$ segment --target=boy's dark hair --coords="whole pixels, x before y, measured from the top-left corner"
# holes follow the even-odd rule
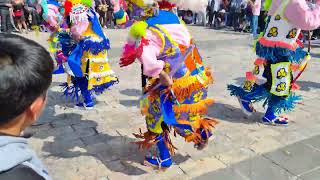
[[[37,43],[17,35],[9,34],[0,34],[0,126],[7,123],[22,113],[40,96],[46,92],[50,85],[52,80],[53,61],[48,51]]]

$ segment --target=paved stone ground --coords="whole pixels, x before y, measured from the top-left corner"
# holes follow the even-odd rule
[[[287,178],[306,172],[306,176],[319,177],[319,171],[314,171],[315,165],[319,165],[319,152],[307,146],[299,145],[306,139],[316,136],[315,141],[320,133],[319,111],[317,105],[320,101],[320,81],[318,77],[320,72],[319,59],[315,57],[299,82],[302,87],[298,93],[304,96],[303,104],[298,107],[295,112],[290,113],[291,123],[289,127],[271,127],[258,123],[262,116],[263,109],[260,104],[257,105],[258,113],[250,117],[246,117],[241,111],[236,99],[229,96],[226,87],[227,83],[241,83],[245,72],[252,68],[252,62],[255,56],[250,46],[251,38],[247,35],[224,32],[218,32],[200,27],[190,27],[192,34],[196,40],[206,64],[213,69],[216,82],[209,90],[209,95],[216,99],[216,103],[209,110],[209,114],[221,121],[214,133],[214,138],[206,149],[202,151],[195,150],[191,144],[186,144],[181,137],[172,138],[179,150],[174,158],[175,164],[171,169],[165,172],[157,172],[141,165],[144,156],[131,142],[135,140],[131,134],[140,128],[145,129],[143,118],[139,115],[138,100],[141,93],[140,76],[140,66],[137,64],[121,70],[117,64],[121,48],[126,36],[127,30],[110,30],[106,32],[110,38],[113,48],[110,52],[111,64],[115,72],[119,75],[120,83],[113,87],[103,95],[97,97],[98,105],[94,111],[83,111],[72,108],[72,103],[61,96],[59,84],[65,80],[65,75],[56,75],[49,92],[48,105],[39,121],[38,125],[31,128],[36,134],[30,139],[30,143],[49,169],[51,175],[54,179],[61,180],[147,179],[191,179],[201,176],[206,179],[217,177],[224,179],[222,174],[230,175],[230,179],[240,179],[240,175],[231,171],[239,169],[240,172],[259,173],[266,167],[266,179],[278,179],[269,177],[280,177]],[[46,46],[46,33],[39,36],[31,34],[27,36]],[[283,147],[288,148],[300,156],[289,156],[284,157],[280,153]],[[273,174],[279,166],[283,168],[284,176]],[[318,159],[302,158],[304,151],[306,156],[314,157]],[[255,176],[244,174],[248,179],[255,179]],[[313,48],[312,52],[317,56],[319,50]],[[309,166],[302,166],[304,160]],[[284,162],[288,166],[282,166]],[[226,169],[215,172],[220,169]]]
[[[250,179],[259,180],[269,180],[273,179],[278,180],[318,180],[320,177],[320,135],[318,135],[313,137],[287,146],[276,150],[275,151],[256,156],[250,159],[234,164],[223,169],[208,173],[199,177],[195,178],[195,180],[209,180],[213,179],[220,180],[226,179],[231,180],[252,180]]]

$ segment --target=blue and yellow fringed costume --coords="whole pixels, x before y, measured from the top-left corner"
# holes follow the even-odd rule
[[[290,24],[283,13],[286,6],[289,1],[283,1],[274,14],[268,17],[266,29],[257,43],[255,49],[258,57],[254,63],[254,69],[251,71],[246,73],[246,80],[242,86],[228,85],[228,89],[232,96],[237,96],[242,107],[245,113],[250,114],[255,111],[252,105],[252,103],[263,101],[264,106],[267,106],[267,111],[262,122],[267,123],[285,125],[288,123],[286,118],[279,116],[282,113],[292,111],[302,98],[294,93],[298,86],[294,83],[297,79],[296,74],[299,74],[299,70],[302,72],[310,57],[296,42],[301,30]],[[266,79],[266,83],[262,84],[258,84],[257,79],[260,77]],[[269,7],[271,2],[268,2]]]
[[[71,76],[71,80],[65,84],[65,95],[75,97],[80,101],[78,92],[81,92],[83,102],[79,102],[78,106],[88,108],[92,108],[94,104],[93,94],[99,94],[119,81],[109,66],[108,51],[110,47],[109,39],[105,37],[105,36],[100,25],[96,14],[90,6],[89,1],[83,2],[84,6],[78,3],[72,4],[74,2],[67,1],[65,6],[67,15],[69,15],[71,20],[71,31],[81,25],[86,28],[81,34],[78,41],[71,39],[68,40],[67,35],[60,39],[61,42],[63,55],[59,56],[66,59],[61,65],[63,66],[65,71]],[[80,11],[78,12],[73,12],[71,6],[73,5],[79,8],[73,8]],[[81,24],[81,22],[89,22],[85,23]],[[73,48],[67,48],[71,46]]]
[[[129,52],[123,54],[120,64],[124,66],[128,65],[133,62],[130,57],[140,58],[144,52],[143,47],[148,45],[148,41],[153,41],[145,33],[147,30],[158,36],[161,41],[162,47],[159,54],[154,61],[163,61],[165,64],[163,71],[173,78],[173,83],[171,87],[159,86],[159,79],[150,77],[148,80],[147,93],[141,103],[141,112],[146,118],[146,124],[148,131],[144,133],[135,134],[136,137],[143,140],[135,143],[142,149],[149,148],[153,145],[157,145],[159,152],[159,157],[146,157],[145,162],[146,164],[160,168],[166,168],[170,167],[172,163],[171,156],[174,152],[175,148],[170,139],[170,129],[173,129],[175,134],[181,135],[188,142],[192,142],[200,149],[206,145],[211,134],[211,129],[218,123],[215,119],[206,118],[207,107],[213,103],[212,99],[207,98],[207,88],[213,81],[210,71],[202,63],[202,59],[195,44],[192,41],[188,47],[177,43],[166,29],[165,25],[174,24],[185,30],[186,28],[183,22],[177,16],[170,12],[161,10],[157,11],[152,10],[155,14],[133,25],[130,31],[131,38],[135,38],[140,45],[132,51],[141,53],[136,54]]]

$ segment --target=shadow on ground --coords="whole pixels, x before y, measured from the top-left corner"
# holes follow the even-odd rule
[[[137,98],[140,98],[142,95],[142,91],[137,89],[124,89],[126,90],[121,90],[120,93],[127,96],[132,97],[136,97],[137,99],[121,100],[120,99],[120,104],[126,107],[132,107],[136,106],[139,107],[140,102],[138,101],[141,101]]]
[[[121,90],[120,93],[128,96],[140,97],[142,94],[141,90],[135,89],[124,89],[126,90]]]
[[[255,123],[262,118],[263,114],[262,112],[257,112],[253,114],[253,115],[249,117],[245,115],[241,109],[227,104],[219,103],[221,102],[217,102],[208,108],[208,115],[221,121],[226,121],[234,123],[241,123],[246,124]]]
[[[135,107],[135,106],[139,107],[139,102],[140,104],[139,99],[135,100],[120,100],[119,103],[124,106],[127,107]]]
[[[308,81],[299,81],[296,83],[300,86],[300,90],[303,91],[309,91],[313,89],[320,89],[320,83]]]
[[[81,115],[73,113],[67,113],[54,116],[56,122],[63,126],[63,130],[60,130],[58,134],[57,132],[59,128],[48,131],[37,131],[37,125],[32,128],[34,138],[44,139],[44,143],[41,151],[48,153],[47,157],[71,158],[83,156],[90,156],[95,158],[105,165],[110,170],[114,172],[118,172],[129,175],[141,175],[147,173],[146,171],[134,165],[134,163],[141,164],[145,154],[138,149],[137,145],[131,143],[138,140],[126,136],[116,135],[111,135],[103,133],[98,133],[96,129],[98,125],[95,121],[89,120],[81,120]],[[176,164],[182,163],[189,159],[189,155],[185,156],[178,154],[173,157]],[[48,137],[53,137],[53,140],[47,140]],[[53,114],[48,114],[47,116],[53,116]]]

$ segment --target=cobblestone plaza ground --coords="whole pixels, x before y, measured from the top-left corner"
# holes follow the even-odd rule
[[[125,69],[119,68],[118,63],[121,48],[126,38],[127,30],[107,30],[107,35],[110,39],[112,48],[109,55],[111,64],[113,69],[119,77],[120,83],[112,87],[109,91],[97,97],[98,104],[94,110],[90,111],[77,110],[72,107],[73,103],[66,100],[62,95],[59,84],[65,81],[65,75],[55,75],[52,85],[49,91],[48,104],[37,125],[29,129],[35,133],[30,140],[30,144],[47,166],[52,177],[57,180],[108,180],[165,179],[189,179],[240,180],[244,179],[257,180],[285,180],[289,179],[320,180],[320,122],[318,105],[320,101],[320,61],[320,49],[312,49],[313,58],[298,84],[302,87],[298,93],[304,96],[303,104],[297,107],[296,111],[289,114],[291,124],[287,127],[276,127],[263,125],[259,123],[264,111],[261,104],[257,105],[258,112],[249,118],[243,114],[237,101],[234,97],[230,97],[226,89],[227,83],[241,83],[246,71],[250,70],[255,56],[251,46],[252,38],[247,35],[221,31],[219,32],[201,27],[190,27],[190,31],[193,35],[205,62],[214,71],[215,83],[209,90],[209,95],[215,99],[215,104],[209,108],[209,115],[221,120],[214,133],[215,138],[211,140],[208,147],[202,151],[197,151],[192,144],[185,143],[181,137],[172,138],[178,149],[177,153],[174,157],[175,165],[165,172],[158,172],[142,165],[143,155],[131,142],[135,140],[131,134],[145,128],[144,120],[140,113],[138,106],[141,93],[140,74],[140,64],[135,64]],[[36,35],[31,33],[27,36],[47,47],[47,34]]]

